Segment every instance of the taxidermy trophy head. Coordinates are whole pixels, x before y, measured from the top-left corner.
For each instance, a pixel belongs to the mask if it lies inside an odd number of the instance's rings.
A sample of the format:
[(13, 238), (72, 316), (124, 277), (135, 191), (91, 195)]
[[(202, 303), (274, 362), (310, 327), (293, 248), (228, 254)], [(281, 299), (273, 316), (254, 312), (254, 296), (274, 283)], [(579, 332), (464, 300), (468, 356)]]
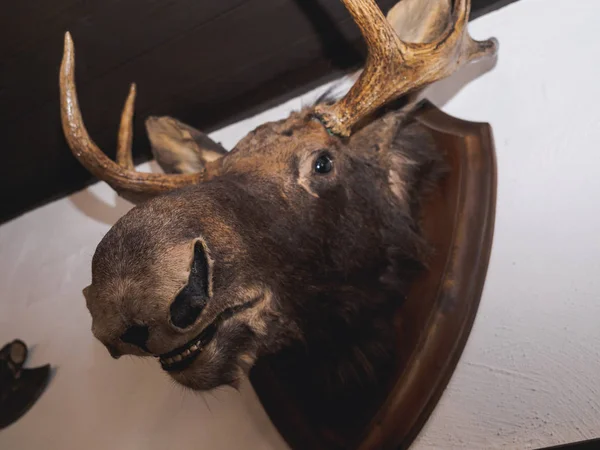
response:
[(369, 52), (366, 66), (349, 92), (337, 102), (329, 98), (291, 114), (287, 119), (264, 124), (248, 134), (229, 153), (200, 132), (169, 117), (149, 118), (146, 123), (154, 154), (165, 174), (135, 172), (131, 152), (134, 87), (125, 105), (119, 135), (116, 163), (105, 156), (88, 135), (79, 110), (74, 79), (74, 46), (67, 33), (60, 75), (62, 123), (66, 139), (75, 156), (87, 169), (137, 206), (120, 219), (99, 243), (92, 261), (92, 283), (83, 290), (92, 319), (92, 332), (116, 359), (123, 354), (157, 358), (163, 370), (179, 383), (195, 390), (207, 390), (223, 385), (236, 385), (258, 358), (292, 347), (303, 348), (309, 365), (322, 375), (346, 380), (371, 376), (384, 361), (391, 337), (390, 311), (400, 302), (412, 275), (424, 264), (427, 248), (420, 235), (417, 211), (426, 187), (443, 171), (430, 134), (412, 118), (410, 107), (388, 107), (453, 72), (461, 65), (495, 52), (495, 40), (476, 42), (466, 33), (470, 0), (442, 1), (402, 0), (386, 18), (373, 0), (342, 0), (366, 39)]

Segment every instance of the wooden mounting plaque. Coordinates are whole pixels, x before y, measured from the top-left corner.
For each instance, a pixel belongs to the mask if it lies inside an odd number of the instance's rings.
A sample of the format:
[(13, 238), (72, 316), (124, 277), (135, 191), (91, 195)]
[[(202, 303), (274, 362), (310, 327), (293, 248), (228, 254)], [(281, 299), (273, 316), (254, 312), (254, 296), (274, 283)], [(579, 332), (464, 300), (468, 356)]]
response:
[[(449, 116), (427, 101), (417, 114), (417, 120), (430, 129), (451, 170), (424, 206), (422, 221), (424, 233), (435, 251), (429, 263), (429, 269), (414, 282), (407, 300), (398, 309), (393, 320), (397, 330), (399, 367), (386, 398), (376, 407), (376, 411), (360, 430), (353, 426), (343, 430), (326, 430), (310, 422), (310, 410), (302, 408), (284, 388), (280, 378), (286, 375), (276, 372), (267, 360), (259, 360), (250, 374), (250, 380), (267, 414), (291, 448), (316, 450), (338, 448), (364, 450), (404, 449), (410, 446), (428, 419), (451, 378), (469, 336), (478, 308), (484, 285), (492, 246), (495, 217), (497, 171), (492, 130), (488, 124), (465, 121)], [(356, 412), (363, 406), (357, 401)]]

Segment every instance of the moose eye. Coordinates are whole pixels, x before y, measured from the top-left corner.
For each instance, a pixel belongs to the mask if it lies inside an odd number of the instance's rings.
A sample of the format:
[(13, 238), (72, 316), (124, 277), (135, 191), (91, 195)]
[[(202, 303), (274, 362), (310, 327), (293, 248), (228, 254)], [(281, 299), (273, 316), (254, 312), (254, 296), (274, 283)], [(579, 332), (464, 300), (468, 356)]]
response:
[(333, 162), (330, 156), (326, 153), (322, 154), (316, 159), (314, 167), (314, 171), (319, 174), (325, 174), (330, 172), (333, 168)]

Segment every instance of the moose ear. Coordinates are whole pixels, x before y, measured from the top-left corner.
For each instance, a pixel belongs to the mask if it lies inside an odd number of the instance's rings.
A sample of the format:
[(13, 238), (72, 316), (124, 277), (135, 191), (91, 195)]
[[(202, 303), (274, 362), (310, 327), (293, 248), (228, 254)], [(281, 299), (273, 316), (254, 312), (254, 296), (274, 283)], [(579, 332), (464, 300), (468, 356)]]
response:
[(407, 113), (401, 110), (384, 112), (379, 118), (373, 118), (374, 120), (367, 121), (363, 127), (356, 130), (350, 138), (350, 145), (355, 148), (359, 149), (363, 152), (376, 151), (386, 151), (393, 145), (399, 130), (407, 117)]
[(160, 117), (150, 116), (145, 123), (153, 155), (157, 162), (165, 173), (176, 174), (194, 173), (202, 171), (206, 163), (220, 158), (227, 153), (226, 149), (202, 132), (171, 117), (165, 116)]

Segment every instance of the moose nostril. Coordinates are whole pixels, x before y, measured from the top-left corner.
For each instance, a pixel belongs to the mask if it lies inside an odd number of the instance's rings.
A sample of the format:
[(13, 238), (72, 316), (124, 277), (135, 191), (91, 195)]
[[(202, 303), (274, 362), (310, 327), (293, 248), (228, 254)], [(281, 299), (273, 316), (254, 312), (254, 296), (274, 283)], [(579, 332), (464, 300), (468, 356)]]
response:
[(195, 322), (206, 305), (209, 297), (209, 284), (208, 261), (202, 243), (196, 242), (194, 249), (194, 258), (188, 283), (179, 293), (173, 302), (170, 307), (171, 320), (174, 325), (179, 328), (187, 328)]
[(105, 345), (110, 354), (112, 358), (117, 359), (121, 357), (122, 356), (121, 352), (117, 351), (119, 350), (113, 346), (109, 344), (107, 344)]
[(120, 338), (123, 342), (135, 345), (144, 351), (149, 352), (146, 346), (147, 341), (149, 337), (149, 330), (148, 326), (135, 325), (128, 328), (124, 334)]

